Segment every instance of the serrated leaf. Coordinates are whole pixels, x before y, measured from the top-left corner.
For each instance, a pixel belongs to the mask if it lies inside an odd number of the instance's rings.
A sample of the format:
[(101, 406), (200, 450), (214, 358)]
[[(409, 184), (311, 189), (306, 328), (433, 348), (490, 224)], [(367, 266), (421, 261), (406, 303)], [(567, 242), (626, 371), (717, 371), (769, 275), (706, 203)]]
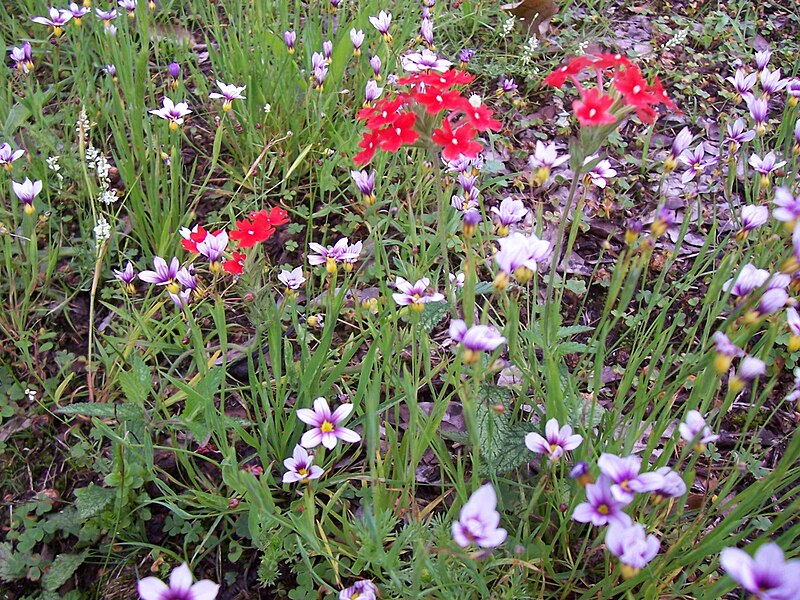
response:
[(84, 561), (88, 554), (86, 550), (79, 554), (61, 554), (56, 557), (49, 569), (44, 575), (42, 579), (42, 585), (45, 590), (53, 592), (67, 582)]
[(595, 327), (576, 325), (571, 326), (560, 327), (558, 331), (558, 339), (563, 338), (582, 333), (586, 333), (594, 331)]
[(572, 353), (592, 353), (593, 349), (586, 344), (581, 343), (577, 342), (560, 342), (558, 346), (558, 351), (561, 356)]
[[(482, 461), (481, 468), (484, 474), (499, 474), (515, 469), (530, 461), (532, 456), (524, 442), (525, 437), (531, 428), (526, 424), (510, 422), (510, 405), (512, 394), (507, 388), (496, 386), (485, 386), (481, 388), (480, 401), (477, 407), (477, 424)], [(501, 413), (495, 412), (491, 407), (500, 404), (506, 409)]]
[(123, 392), (127, 400), (132, 403), (143, 407), (152, 390), (152, 385), (151, 372), (143, 360), (140, 355), (135, 355), (133, 361), (132, 370), (119, 372), (118, 379)]
[(475, 294), (488, 294), (494, 292), (494, 287), (492, 282), (485, 281), (483, 282), (478, 282), (475, 286)]
[(122, 419), (132, 420), (135, 419), (141, 419), (143, 415), (142, 409), (136, 406), (104, 403), (90, 403), (77, 403), (62, 407), (56, 410), (57, 414), (78, 415), (92, 417)]
[(439, 324), (450, 311), (451, 307), (450, 303), (445, 301), (446, 302), (434, 302), (426, 303), (424, 309), (421, 314), (420, 323), (420, 327), (427, 333), (431, 333), (435, 327)]
[(101, 512), (113, 499), (115, 495), (115, 491), (111, 489), (100, 487), (93, 483), (88, 486), (75, 490), (76, 500), (76, 507), (78, 511), (78, 517), (82, 520), (86, 520), (95, 516)]

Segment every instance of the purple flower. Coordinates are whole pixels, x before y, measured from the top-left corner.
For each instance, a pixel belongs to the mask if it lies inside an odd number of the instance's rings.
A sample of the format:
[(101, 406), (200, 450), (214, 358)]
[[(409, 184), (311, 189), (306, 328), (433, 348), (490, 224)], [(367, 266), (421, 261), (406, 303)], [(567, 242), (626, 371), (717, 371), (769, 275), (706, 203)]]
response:
[(360, 56), (361, 52), (361, 47), (365, 39), (365, 35), (361, 29), (357, 30), (353, 27), (350, 31), (350, 39), (354, 49), (354, 56)]
[(7, 143), (3, 143), (0, 147), (0, 166), (4, 166), (7, 170), (11, 170), (12, 163), (24, 155), (24, 150), (20, 149), (12, 151), (11, 146)]
[(339, 595), (339, 600), (376, 600), (378, 591), (377, 587), (370, 580), (362, 580), (356, 582), (351, 586), (341, 591)]
[(734, 357), (745, 355), (743, 351), (730, 341), (730, 339), (722, 332), (719, 331), (714, 334), (713, 339), (715, 347), (716, 356), (714, 362), (717, 373), (722, 374), (728, 371)]
[(313, 409), (301, 409), (297, 410), (297, 416), (300, 421), (312, 426), (312, 429), (303, 434), (300, 444), (305, 448), (313, 448), (321, 444), (329, 450), (334, 448), (339, 440), (349, 443), (358, 443), (361, 439), (360, 435), (353, 430), (340, 426), (340, 423), (347, 419), (353, 408), (353, 404), (349, 403), (342, 404), (332, 413), (325, 398), (320, 397), (315, 400)]
[(756, 132), (752, 130), (746, 130), (745, 127), (746, 127), (744, 119), (739, 118), (732, 124), (727, 124), (727, 135), (725, 136), (724, 143), (728, 145), (730, 152), (736, 153), (743, 144), (754, 139)]
[(297, 290), (307, 280), (303, 275), (301, 267), (297, 267), (290, 271), (286, 270), (282, 270), (278, 277), (279, 280), (286, 286), (288, 290)]
[(687, 489), (686, 485), (681, 476), (676, 472), (668, 467), (661, 467), (655, 472), (663, 477), (663, 483), (657, 490), (653, 490), (654, 500), (657, 502), (664, 498), (677, 498), (682, 496), (686, 493)]
[(73, 2), (69, 4), (68, 10), (72, 14), (73, 22), (76, 26), (80, 26), (82, 17), (91, 12), (91, 9), (82, 5)]
[(501, 78), (499, 84), (498, 93), (510, 93), (517, 90), (518, 86), (515, 82), (513, 78)]
[(800, 78), (795, 78), (788, 81), (786, 85), (786, 91), (789, 98), (789, 104), (791, 107), (796, 106), (800, 98)]
[(209, 259), (210, 263), (218, 263), (224, 252), (228, 243), (228, 236), (225, 230), (220, 230), (219, 232), (213, 233), (208, 233), (205, 237), (202, 242), (197, 243), (197, 252)]
[(373, 70), (373, 72), (377, 81), (380, 81), (380, 77), (381, 61), (377, 55), (373, 55), (369, 60), (370, 65)]
[(623, 577), (628, 579), (634, 576), (656, 556), (660, 547), (660, 541), (653, 535), (646, 535), (643, 525), (637, 524), (625, 525), (615, 522), (609, 524), (605, 537), (605, 544), (609, 552), (621, 560)]
[(746, 263), (741, 269), (735, 279), (730, 279), (725, 282), (722, 287), (723, 291), (729, 292), (736, 297), (742, 297), (762, 286), (769, 280), (770, 276), (769, 272), (763, 269), (757, 268), (750, 263)]
[(243, 93), (247, 86), (241, 86), (241, 87), (231, 84), (226, 84), (217, 80), (216, 83), (221, 92), (213, 92), (209, 94), (209, 99), (223, 99), (223, 110), (227, 112), (231, 109), (233, 100), (245, 100)]
[(138, 278), (142, 281), (153, 284), (163, 286), (170, 286), (172, 292), (177, 292), (177, 285), (175, 282), (179, 268), (179, 262), (177, 258), (173, 257), (168, 265), (163, 258), (156, 256), (153, 260), (154, 270), (148, 270), (142, 271), (138, 274)]
[(475, 54), (475, 49), (465, 48), (460, 51), (459, 56), (459, 60), (462, 64), (462, 66), (465, 65), (471, 61)]
[(316, 66), (312, 71), (312, 75), (315, 81), (314, 82), (315, 88), (321, 91), (328, 73), (327, 65), (323, 65)]
[(769, 175), (775, 170), (785, 165), (787, 161), (777, 161), (777, 158), (774, 152), (770, 151), (762, 158), (755, 154), (751, 156), (748, 162), (761, 176), (761, 180), (762, 188), (769, 184)]
[(314, 458), (300, 445), (296, 445), (292, 457), (284, 460), (284, 465), (287, 470), (284, 474), (282, 479), (283, 483), (306, 483), (311, 480), (320, 478), (324, 472), (322, 468), (312, 464)]
[(720, 435), (713, 434), (711, 429), (707, 426), (705, 420), (700, 412), (696, 410), (691, 410), (686, 414), (685, 421), (679, 424), (679, 432), (682, 438), (687, 442), (696, 444), (701, 449), (705, 447), (705, 444), (717, 441)]
[(370, 16), (369, 21), (382, 36), (387, 43), (391, 43), (392, 38), (389, 32), (392, 18), (391, 14), (381, 10), (378, 16)]
[[(594, 185), (602, 189), (606, 187), (607, 183), (607, 180), (617, 175), (617, 171), (611, 167), (611, 162), (607, 159), (603, 159), (596, 164), (587, 174)], [(587, 157), (584, 161), (584, 165), (599, 158), (595, 155)]]
[(641, 465), (641, 458), (637, 456), (620, 457), (613, 454), (603, 453), (598, 460), (598, 466), (603, 474), (612, 482), (611, 493), (616, 499), (626, 504), (634, 500), (634, 493), (640, 493), (652, 491), (659, 488), (663, 483), (663, 477), (656, 473), (640, 473)]
[(776, 189), (774, 203), (776, 206), (772, 213), (773, 217), (779, 221), (787, 223), (792, 223), (800, 217), (800, 196), (795, 196), (785, 187), (781, 186)]
[(746, 354), (742, 359), (739, 366), (739, 369), (735, 378), (741, 382), (747, 383), (751, 382), (756, 378), (765, 374), (766, 372), (766, 365), (761, 359)]
[(107, 65), (105, 65), (102, 69), (103, 73), (110, 77), (115, 78), (117, 75), (116, 69), (115, 65), (111, 64)]
[(149, 577), (139, 580), (137, 588), (141, 600), (215, 600), (220, 586), (209, 580), (201, 580), (193, 584), (192, 574), (187, 564), (183, 563), (180, 567), (175, 568), (170, 575), (169, 587), (160, 580), (154, 577)]
[(168, 66), (168, 74), (173, 80), (177, 80), (179, 78), (181, 71), (181, 67), (177, 62), (173, 61)]
[(457, 274), (448, 273), (449, 282), (453, 286), (457, 288), (463, 288), (465, 283), (465, 275), (462, 271)]
[(405, 54), (401, 58), (402, 67), (406, 71), (412, 73), (417, 73), (431, 71), (443, 73), (449, 69), (452, 64), (450, 61), (440, 58), (433, 52), (427, 48), (423, 48), (421, 52), (413, 52)]
[(760, 600), (797, 600), (800, 596), (800, 560), (785, 561), (784, 553), (777, 544), (770, 542), (761, 546), (752, 558), (742, 550), (734, 548), (726, 548), (722, 550), (720, 561), (722, 567), (730, 577), (756, 598)]
[(679, 155), (679, 159), (688, 169), (682, 174), (681, 181), (685, 184), (692, 180), (697, 176), (701, 175), (710, 164), (705, 158), (705, 149), (702, 142), (693, 150), (686, 150)]
[(479, 359), (479, 352), (484, 351), (493, 351), (508, 341), (493, 327), (485, 325), (475, 325), (468, 328), (463, 320), (453, 319), (449, 327), (449, 334), (451, 339), (462, 346), (462, 360), (467, 364), (474, 364)]
[(9, 53), (9, 57), (15, 63), (14, 67), (18, 70), (25, 74), (26, 74), (34, 70), (34, 65), (32, 59), (30, 42), (25, 41), (21, 47), (12, 47)]
[(150, 110), (149, 113), (160, 117), (168, 121), (170, 130), (175, 131), (182, 125), (186, 116), (192, 112), (188, 107), (188, 104), (184, 102), (178, 102), (176, 105), (169, 97), (164, 97), (162, 101), (162, 108)]
[(777, 69), (774, 71), (764, 68), (761, 72), (759, 77), (760, 79), (762, 90), (767, 97), (786, 87), (788, 80), (786, 79), (781, 79), (781, 70)]
[(292, 31), (285, 31), (283, 35), (285, 44), (287, 46), (288, 52), (291, 56), (295, 52), (296, 32)]
[(741, 215), (741, 228), (739, 234), (740, 239), (746, 236), (747, 233), (764, 224), (769, 219), (769, 210), (767, 206), (747, 205), (742, 208)]
[(354, 244), (348, 245), (342, 260), (343, 260), (345, 271), (350, 272), (359, 258), (362, 251), (363, 244), (360, 240)]
[(771, 56), (771, 50), (767, 49), (767, 50), (756, 52), (755, 57), (756, 66), (758, 71), (760, 72), (766, 68), (769, 63)]
[(525, 438), (525, 443), (528, 449), (536, 453), (546, 454), (551, 461), (556, 461), (567, 452), (576, 448), (580, 445), (583, 439), (580, 435), (573, 435), (571, 426), (567, 424), (560, 428), (557, 419), (553, 418), (545, 424), (545, 438), (535, 432), (528, 433)]
[(371, 205), (375, 203), (374, 189), (376, 173), (375, 171), (369, 172), (362, 170), (351, 170), (350, 174), (363, 199), (367, 205)]
[(665, 168), (668, 172), (674, 170), (677, 165), (677, 160), (688, 148), (694, 137), (688, 127), (684, 127), (676, 136), (672, 143), (670, 152), (665, 161)]
[(508, 285), (510, 273), (514, 275), (520, 283), (526, 284), (537, 270), (537, 263), (545, 259), (550, 253), (550, 242), (538, 238), (534, 235), (526, 236), (518, 232), (515, 232), (499, 240), (500, 250), (494, 255), (494, 259), (500, 270), (493, 283), (496, 290), (502, 290)]
[(491, 484), (487, 483), (474, 492), (459, 513), (459, 520), (453, 523), (451, 530), (455, 542), (462, 547), (467, 547), (473, 543), (484, 548), (495, 548), (504, 542), (507, 536), (507, 531), (499, 527), (500, 515), (496, 510), (497, 500), (495, 492)]
[(569, 160), (570, 156), (568, 153), (559, 157), (554, 143), (550, 143), (546, 145), (539, 140), (537, 140), (534, 154), (529, 157), (528, 161), (531, 168), (536, 170), (534, 177), (534, 182), (538, 185), (542, 185), (547, 182), (550, 176), (551, 170), (563, 164)]
[(112, 21), (116, 19), (117, 15), (116, 9), (111, 9), (106, 11), (96, 7), (95, 12), (96, 17), (102, 20), (105, 29), (110, 29), (112, 26)]
[(42, 180), (32, 181), (26, 177), (23, 182), (16, 182), (12, 180), (11, 185), (15, 194), (24, 206), (24, 212), (29, 215), (35, 213), (34, 200), (42, 190)]
[(763, 316), (768, 315), (779, 310), (785, 306), (789, 299), (788, 293), (782, 287), (771, 287), (764, 291), (760, 298), (757, 307), (745, 316), (745, 321), (754, 322)]
[(587, 501), (575, 506), (572, 516), (573, 520), (584, 523), (591, 523), (596, 526), (602, 526), (614, 522), (627, 526), (632, 523), (631, 517), (622, 511), (626, 503), (621, 502), (615, 498), (611, 491), (611, 482), (607, 477), (601, 476), (597, 482), (586, 486)]
[(369, 80), (365, 86), (365, 105), (370, 105), (382, 95), (383, 88), (378, 86), (377, 82), (374, 80)]
[(790, 338), (788, 343), (788, 347), (791, 352), (797, 351), (800, 347), (800, 314), (795, 308), (790, 306), (786, 310), (786, 317), (787, 323), (790, 333)]
[(746, 100), (748, 108), (756, 126), (756, 131), (761, 134), (765, 133), (768, 114), (768, 101), (764, 98), (757, 98), (753, 96), (748, 96)]
[(113, 273), (116, 279), (127, 285), (131, 285), (133, 280), (135, 277), (134, 267), (132, 262), (128, 261), (125, 267), (122, 271), (118, 270), (113, 270)]
[(331, 64), (332, 60), (332, 56), (333, 44), (331, 40), (327, 40), (322, 43), (323, 50), (323, 54), (328, 64)]
[(419, 36), (428, 48), (433, 48), (433, 28), (432, 21), (428, 18), (422, 18), (420, 26), (420, 31)]
[(184, 267), (178, 270), (176, 274), (176, 279), (179, 284), (190, 291), (196, 291), (198, 288), (198, 283), (194, 273), (194, 268), (192, 264), (187, 267)]
[(498, 226), (498, 233), (502, 236), (507, 235), (510, 227), (522, 221), (525, 217), (528, 211), (521, 200), (514, 200), (509, 196), (502, 201), (499, 207), (493, 207), (489, 210), (495, 215)]
[(181, 310), (184, 310), (190, 305), (192, 289), (186, 289), (175, 293), (168, 288), (168, 294), (171, 299), (177, 308)]
[(54, 36), (58, 37), (62, 34), (64, 25), (74, 17), (69, 10), (61, 10), (51, 7), (48, 12), (48, 17), (35, 17), (30, 20), (36, 23), (46, 25), (52, 27)]
[(427, 278), (421, 278), (413, 285), (408, 281), (401, 277), (396, 277), (395, 286), (399, 291), (399, 293), (393, 293), (392, 296), (396, 303), (401, 306), (410, 306), (412, 310), (419, 311), (424, 310), (424, 304), (432, 302), (440, 302), (444, 300), (444, 296), (437, 292), (429, 293), (428, 288), (431, 281)]
[(738, 95), (745, 99), (752, 96), (751, 91), (757, 80), (757, 73), (753, 73), (746, 75), (744, 69), (738, 69), (733, 77), (726, 78), (726, 81), (730, 82), (735, 88)]
[(334, 273), (337, 269), (337, 263), (344, 262), (350, 253), (348, 252), (349, 244), (347, 237), (339, 239), (334, 246), (325, 247), (317, 243), (309, 242), (309, 248), (317, 254), (309, 254), (307, 258), (310, 265), (315, 266), (325, 264), (327, 272)]

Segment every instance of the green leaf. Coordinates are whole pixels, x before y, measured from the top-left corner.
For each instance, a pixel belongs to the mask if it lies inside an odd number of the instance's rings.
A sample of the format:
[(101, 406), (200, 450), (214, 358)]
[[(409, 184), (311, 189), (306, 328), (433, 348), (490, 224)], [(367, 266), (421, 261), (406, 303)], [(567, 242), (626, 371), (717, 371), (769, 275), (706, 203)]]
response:
[(42, 585), (44, 589), (51, 592), (55, 591), (70, 579), (75, 572), (85, 560), (88, 554), (88, 550), (78, 554), (61, 554), (56, 557), (49, 569), (44, 575), (42, 579)]
[(421, 315), (420, 326), (426, 333), (431, 333), (433, 330), (444, 318), (451, 311), (451, 306), (449, 302), (443, 301), (445, 302), (433, 302), (425, 304), (424, 310)]
[(58, 409), (56, 412), (60, 414), (88, 416), (88, 417), (111, 418), (119, 420), (125, 419), (130, 420), (143, 418), (143, 414), (142, 409), (136, 406), (104, 403), (76, 403)]
[(131, 371), (121, 371), (118, 376), (120, 385), (125, 396), (128, 401), (142, 407), (152, 391), (152, 383), (151, 372), (140, 355), (135, 355)]
[(107, 488), (103, 488), (93, 483), (88, 486), (75, 490), (76, 500), (76, 507), (78, 511), (78, 515), (81, 520), (86, 520), (97, 515), (111, 502), (115, 495), (115, 491)]
[[(476, 413), (480, 448), (482, 459), (481, 468), (485, 475), (503, 473), (519, 467), (530, 461), (532, 457), (524, 442), (525, 436), (531, 430), (528, 424), (510, 422), (512, 393), (506, 388), (497, 386), (482, 386)], [(496, 405), (502, 405), (506, 410), (498, 414), (491, 408)]]

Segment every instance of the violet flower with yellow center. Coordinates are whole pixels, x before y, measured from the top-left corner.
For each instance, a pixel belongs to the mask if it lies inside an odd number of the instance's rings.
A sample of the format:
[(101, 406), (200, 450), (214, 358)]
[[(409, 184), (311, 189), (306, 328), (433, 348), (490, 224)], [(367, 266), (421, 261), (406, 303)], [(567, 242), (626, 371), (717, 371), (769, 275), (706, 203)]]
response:
[(444, 301), (444, 295), (438, 292), (429, 292), (428, 289), (431, 281), (427, 278), (422, 278), (413, 284), (403, 278), (398, 276), (395, 282), (395, 287), (400, 291), (397, 293), (393, 293), (392, 296), (396, 303), (401, 306), (409, 306), (411, 310), (418, 312), (423, 311), (426, 303)]
[(582, 443), (583, 439), (581, 435), (573, 435), (571, 426), (567, 424), (559, 428), (558, 420), (554, 418), (547, 421), (545, 428), (545, 438), (535, 432), (531, 432), (526, 435), (525, 440), (526, 447), (533, 452), (547, 455), (549, 460), (555, 462), (567, 452), (576, 448)]
[(503, 344), (507, 342), (506, 338), (502, 336), (495, 328), (487, 325), (475, 325), (468, 328), (463, 320), (455, 319), (451, 321), (449, 329), (450, 338), (462, 346), (462, 359), (465, 364), (473, 364), (477, 362), (481, 352), (493, 351)]
[(305, 448), (313, 448), (321, 444), (329, 450), (334, 448), (339, 440), (349, 443), (359, 443), (362, 437), (354, 431), (339, 425), (349, 416), (353, 409), (353, 404), (349, 403), (342, 404), (332, 413), (325, 398), (320, 397), (315, 400), (313, 409), (301, 409), (297, 410), (297, 416), (300, 421), (312, 426), (312, 429), (303, 434), (300, 444)]
[(305, 448), (297, 444), (293, 452), (293, 456), (284, 460), (284, 465), (287, 470), (284, 474), (282, 479), (283, 483), (307, 483), (311, 480), (320, 478), (324, 472), (322, 468), (313, 464), (313, 455), (309, 455)]
[(223, 111), (227, 112), (231, 110), (233, 100), (244, 100), (245, 96), (242, 94), (246, 88), (246, 86), (239, 87), (231, 84), (226, 84), (220, 81), (215, 81), (221, 92), (213, 92), (209, 94), (209, 99), (223, 99)]

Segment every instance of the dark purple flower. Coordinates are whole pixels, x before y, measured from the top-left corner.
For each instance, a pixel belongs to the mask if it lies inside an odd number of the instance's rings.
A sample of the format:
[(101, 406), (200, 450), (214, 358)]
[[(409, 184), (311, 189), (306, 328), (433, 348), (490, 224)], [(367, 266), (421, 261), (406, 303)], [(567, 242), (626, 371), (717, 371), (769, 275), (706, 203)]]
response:
[(632, 523), (631, 517), (622, 511), (626, 503), (621, 502), (615, 498), (611, 491), (611, 482), (606, 476), (601, 476), (597, 482), (586, 486), (587, 501), (576, 506), (573, 512), (572, 519), (583, 523), (591, 523), (596, 526), (601, 526), (616, 522), (626, 526)]
[(469, 63), (476, 53), (474, 49), (465, 48), (460, 51), (459, 56), (459, 61), (463, 64)]
[(785, 561), (784, 554), (780, 547), (774, 543), (768, 543), (761, 546), (752, 558), (742, 550), (734, 548), (727, 548), (722, 551), (720, 561), (722, 567), (730, 577), (756, 598), (760, 600), (797, 600), (800, 596), (800, 560)]
[(294, 54), (295, 50), (295, 44), (297, 36), (295, 31), (285, 31), (283, 35), (285, 44), (287, 47), (289, 55)]

